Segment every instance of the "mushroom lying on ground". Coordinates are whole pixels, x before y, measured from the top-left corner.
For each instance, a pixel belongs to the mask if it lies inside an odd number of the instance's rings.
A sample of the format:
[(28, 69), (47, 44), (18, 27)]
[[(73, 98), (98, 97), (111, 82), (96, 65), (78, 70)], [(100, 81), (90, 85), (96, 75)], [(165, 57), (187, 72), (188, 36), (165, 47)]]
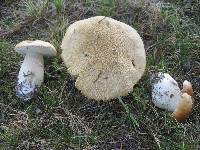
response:
[(77, 78), (75, 85), (86, 97), (97, 100), (102, 100), (106, 101), (118, 97), (119, 101), (123, 106), (126, 110), (129, 115), (130, 119), (136, 124), (133, 125), (139, 126), (132, 115), (131, 115), (129, 110), (122, 100), (120, 96), (124, 96), (133, 90), (133, 86), (136, 84), (143, 74), (146, 66), (146, 56), (143, 42), (137, 31), (130, 26), (126, 24), (110, 18), (102, 16), (97, 16), (84, 20), (78, 21), (69, 26), (66, 33), (61, 45), (62, 51), (63, 49), (61, 56), (70, 74), (76, 76)]
[(146, 63), (146, 57), (143, 42), (137, 31), (130, 26), (126, 24), (107, 17), (102, 16), (94, 17), (76, 22), (69, 26), (66, 33), (61, 45), (62, 51), (63, 49), (61, 56), (68, 70), (71, 75), (77, 76), (77, 79), (75, 85), (83, 94), (89, 98), (97, 100), (102, 100), (106, 101), (117, 97), (126, 95), (133, 90), (133, 86), (136, 84), (143, 74), (145, 69)]
[(186, 119), (188, 117), (192, 110), (193, 104), (193, 100), (191, 96), (193, 95), (193, 93), (192, 86), (190, 82), (186, 81), (183, 82), (183, 88), (182, 92), (178, 86), (178, 84), (169, 74), (165, 73), (157, 73), (152, 79), (152, 100), (155, 105), (160, 108), (165, 109), (169, 111), (173, 112), (172, 115), (177, 121), (182, 121)]
[(28, 40), (21, 42), (15, 46), (15, 51), (26, 56), (21, 66), (18, 76), (18, 82), (16, 88), (16, 93), (18, 97), (25, 101), (29, 100), (35, 96), (35, 94), (38, 90), (43, 81), (44, 75), (44, 65), (43, 56), (56, 56), (57, 52), (54, 46), (47, 42), (41, 41), (42, 40), (31, 41)]

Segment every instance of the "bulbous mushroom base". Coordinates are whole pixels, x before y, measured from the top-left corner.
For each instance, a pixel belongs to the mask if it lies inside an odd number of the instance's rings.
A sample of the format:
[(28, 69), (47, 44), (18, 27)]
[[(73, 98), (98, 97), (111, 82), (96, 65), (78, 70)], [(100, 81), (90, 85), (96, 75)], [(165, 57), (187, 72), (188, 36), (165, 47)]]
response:
[[(27, 79), (23, 80), (22, 82), (18, 82), (17, 86), (16, 87), (16, 93), (17, 97), (18, 97), (23, 100), (26, 101), (27, 101), (33, 98), (36, 94), (38, 92), (39, 86), (34, 83), (31, 83), (33, 82)], [(31, 72), (26, 73), (28, 74), (23, 74), (26, 76), (30, 76), (27, 78), (31, 78), (33, 77), (33, 73)]]

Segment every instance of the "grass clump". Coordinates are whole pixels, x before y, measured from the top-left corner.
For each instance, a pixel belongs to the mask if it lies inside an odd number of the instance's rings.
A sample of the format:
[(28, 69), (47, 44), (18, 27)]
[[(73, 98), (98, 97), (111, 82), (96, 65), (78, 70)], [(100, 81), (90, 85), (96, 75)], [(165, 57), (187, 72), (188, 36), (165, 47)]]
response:
[(114, 12), (115, 8), (115, 2), (116, 4), (115, 0), (102, 0), (100, 4), (101, 6), (101, 7), (98, 13), (100, 13), (98, 14), (104, 16), (108, 17), (112, 16)]
[(64, 0), (54, 0), (53, 3), (55, 7), (57, 12), (60, 13), (64, 7)]
[(3, 129), (0, 128), (1, 132), (0, 133), (0, 137), (3, 142), (3, 144), (0, 144), (0, 149), (2, 145), (2, 147), (12, 148), (16, 147), (18, 143), (18, 137), (17, 137), (19, 133), (17, 133), (19, 132), (13, 129), (12, 130), (10, 129), (5, 129), (1, 128)]
[(60, 48), (61, 43), (67, 28), (69, 24), (68, 23), (68, 19), (66, 17), (62, 16), (56, 20), (55, 21), (53, 25), (51, 26), (50, 27), (50, 38), (52, 42), (55, 46)]
[(25, 7), (25, 13), (26, 11), (29, 15), (30, 16), (37, 19), (41, 18), (48, 10), (48, 8), (49, 0), (39, 1), (40, 0), (36, 1), (28, 0), (26, 2), (25, 0), (25, 5), (26, 9)]
[(91, 4), (95, 1), (93, 0), (84, 0), (84, 4), (87, 6), (91, 6)]

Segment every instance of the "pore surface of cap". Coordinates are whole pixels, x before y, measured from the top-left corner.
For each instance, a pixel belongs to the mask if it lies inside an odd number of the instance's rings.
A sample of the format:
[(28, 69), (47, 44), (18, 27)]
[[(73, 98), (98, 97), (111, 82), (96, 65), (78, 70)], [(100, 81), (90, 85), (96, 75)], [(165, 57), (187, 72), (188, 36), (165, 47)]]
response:
[(93, 99), (100, 100), (107, 100), (121, 96), (126, 95), (132, 90), (134, 85), (136, 84), (143, 74), (145, 69), (146, 63), (146, 57), (143, 42), (141, 38), (135, 29), (126, 24), (107, 17), (99, 16), (75, 22), (68, 28), (62, 43), (61, 47), (63, 51), (62, 52), (61, 56), (70, 74), (77, 76), (76, 87), (86, 96)]
[(47, 42), (39, 40), (32, 41), (28, 40), (21, 42), (15, 46), (15, 51), (19, 53), (24, 55), (28, 53), (36, 53), (46, 56), (54, 56), (58, 53), (57, 52), (54, 46), (51, 44)]

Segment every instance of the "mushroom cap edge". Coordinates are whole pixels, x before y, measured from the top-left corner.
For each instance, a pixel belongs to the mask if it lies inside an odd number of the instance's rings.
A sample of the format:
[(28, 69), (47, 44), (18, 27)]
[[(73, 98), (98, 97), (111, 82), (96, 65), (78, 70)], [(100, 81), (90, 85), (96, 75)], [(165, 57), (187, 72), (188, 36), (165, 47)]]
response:
[(56, 56), (57, 52), (56, 48), (51, 44), (48, 42), (43, 41), (39, 40), (32, 41), (28, 40), (24, 40), (26, 41), (23, 41), (17, 44), (14, 49), (15, 49), (16, 52), (21, 54), (25, 55), (29, 53), (32, 54), (36, 53), (40, 54), (44, 56), (50, 56), (48, 57), (55, 56)]

